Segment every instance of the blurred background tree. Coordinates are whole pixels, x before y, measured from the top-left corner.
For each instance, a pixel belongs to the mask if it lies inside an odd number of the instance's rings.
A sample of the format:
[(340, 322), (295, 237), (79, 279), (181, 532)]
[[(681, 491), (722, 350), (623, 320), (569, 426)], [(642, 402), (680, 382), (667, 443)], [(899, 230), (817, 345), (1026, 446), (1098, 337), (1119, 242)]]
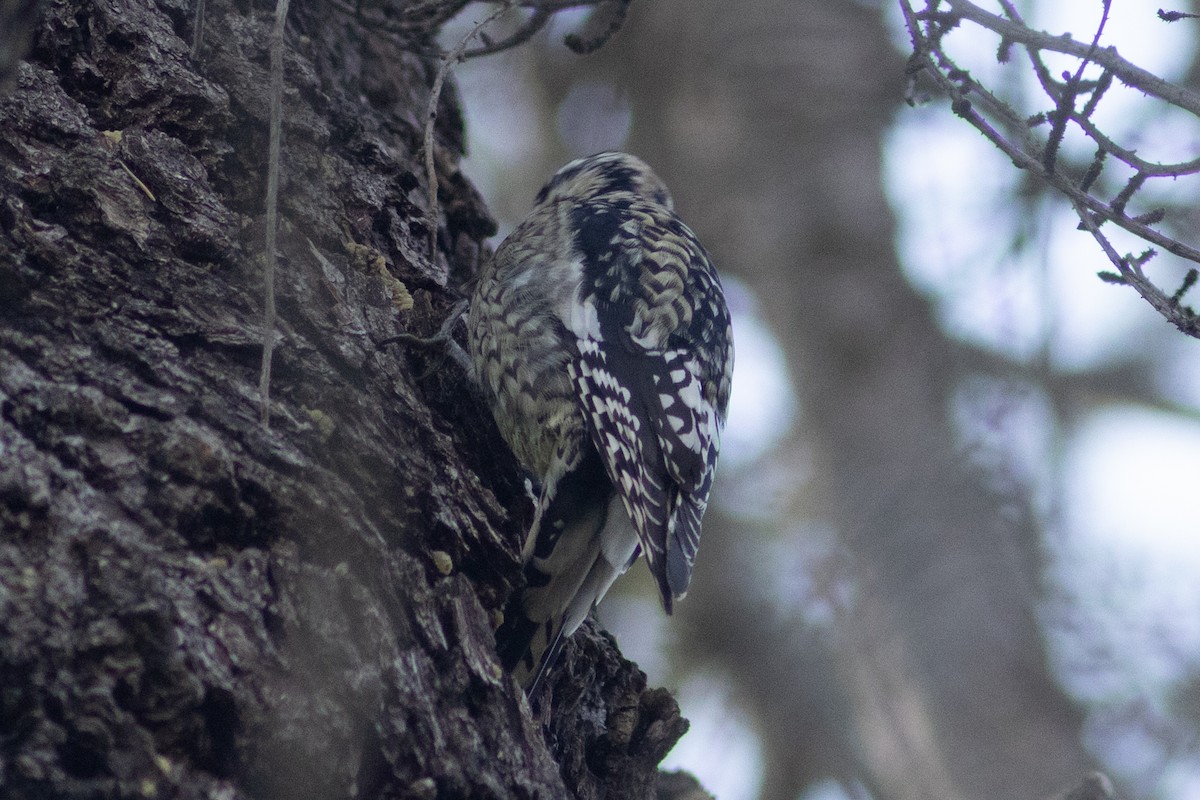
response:
[[(1105, 70), (1067, 52), (1030, 59), (1014, 40), (952, 17), (965, 5), (803, 0), (644, 0), (629, 5), (625, 27), (602, 51), (581, 59), (559, 42), (579, 21), (564, 13), (522, 48), (460, 66), (472, 155), (465, 169), (502, 219), (502, 235), (526, 212), (540, 183), (567, 159), (606, 149), (626, 149), (647, 158), (671, 186), (680, 210), (723, 268), (736, 319), (738, 375), (718, 486), (691, 596), (667, 622), (634, 570), (599, 612), (628, 655), (677, 691), (694, 727), (669, 760), (696, 772), (720, 798), (1042, 798), (1073, 784), (1088, 768), (1104, 768), (1132, 797), (1187, 797), (1200, 792), (1200, 592), (1196, 586), (1200, 536), (1192, 496), (1200, 438), (1196, 347), (1129, 287), (1107, 285), (1095, 273), (1121, 271), (1120, 256), (1146, 249), (1103, 218), (1090, 218), (1118, 253), (1114, 265), (1062, 194), (962, 121), (964, 93), (984, 87), (1034, 127), (996, 123), (1045, 165), (1047, 148), (1056, 150), (1055, 172), (1112, 203), (1137, 171), (1117, 162), (1090, 176), (1098, 141), (1079, 121), (1056, 128), (1066, 86), (1083, 109)], [(1195, 21), (1166, 22), (1143, 2), (1003, 2), (989, 12), (1085, 43), (1116, 44), (1124, 58), (1185, 90), (1196, 85)], [(1200, 138), (1194, 113), (1127, 90), (1118, 81), (1086, 115), (1125, 152), (1155, 164), (1192, 161)], [(1139, 222), (1174, 237), (1196, 229), (1196, 188), (1182, 169), (1139, 186)], [(1165, 252), (1152, 262), (1125, 261), (1168, 299), (1185, 283), (1187, 265)], [(907, 23), (933, 40), (968, 78), (935, 58), (918, 64)], [(1164, 310), (1186, 320), (1184, 293)]]

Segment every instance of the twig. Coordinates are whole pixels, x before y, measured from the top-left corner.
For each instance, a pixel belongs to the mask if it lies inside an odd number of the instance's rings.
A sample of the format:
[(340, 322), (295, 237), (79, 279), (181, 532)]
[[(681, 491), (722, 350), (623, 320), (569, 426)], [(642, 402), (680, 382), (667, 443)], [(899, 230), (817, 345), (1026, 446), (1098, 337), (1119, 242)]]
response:
[(1197, 335), (1195, 319), (1189, 320), (1179, 312), (1178, 304), (1173, 302), (1146, 277), (1139, 265), (1120, 255), (1100, 230), (1093, 215), (1072, 198), (1072, 204), (1084, 227), (1093, 237), (1100, 246), (1108, 259), (1115, 266), (1127, 285), (1131, 286), (1161, 314), (1173, 323), (1183, 332), (1193, 336)]
[(117, 158), (117, 162), (133, 181), (138, 188), (153, 202), (157, 202), (156, 197), (150, 188), (128, 167), (123, 160)]
[(1052, 128), (1045, 147), (1042, 160), (1047, 172), (1055, 172), (1057, 152), (1065, 134), (1068, 122), (1075, 113), (1075, 100), (1080, 92), (1084, 71), (1094, 56), (1110, 14), (1111, 0), (1102, 0), (1103, 14), (1087, 53), (1081, 60), (1074, 74), (1068, 79), (1052, 116)]
[[(975, 127), (1019, 167), (1030, 171), (1073, 200), (1108, 220), (1182, 258), (1200, 264), (1200, 251), (1166, 236), (1138, 222), (1133, 218), (1123, 216), (1106, 203), (1082, 191), (1068, 178), (1059, 173), (1046, 173), (1039, 160), (1011, 143), (972, 108), (970, 101), (960, 97), (955, 106), (956, 112)], [(953, 96), (958, 95), (958, 88), (947, 80), (940, 85)]]
[(453, 329), (463, 318), (469, 308), (469, 301), (464, 299), (456, 303), (449, 311), (439, 330), (431, 337), (422, 337), (405, 333), (393, 335), (376, 343), (378, 349), (382, 349), (388, 345), (396, 343), (403, 343), (420, 346), (444, 348), (446, 354), (468, 375), (475, 373), (471, 359), (463, 348), (455, 342), (452, 336)]
[(543, 28), (555, 12), (547, 9), (538, 8), (518, 30), (508, 37), (498, 42), (486, 44), (480, 47), (463, 51), (462, 59), (469, 59), (494, 54), (520, 45), (527, 41)]
[(1175, 22), (1184, 19), (1200, 19), (1200, 14), (1175, 11), (1167, 11), (1160, 8), (1157, 12), (1158, 17), (1165, 22)]
[(944, 0), (952, 7), (950, 13), (959, 18), (974, 22), (998, 34), (1005, 39), (1043, 50), (1062, 53), (1081, 58), (1090, 57), (1096, 64), (1122, 75), (1130, 84), (1171, 104), (1200, 116), (1200, 96), (1182, 87), (1165, 80), (1119, 56), (1113, 48), (1102, 48), (1093, 53), (1090, 46), (1066, 36), (1058, 36), (1036, 31), (984, 10), (966, 0)]
[(1119, 145), (1098, 129), (1090, 119), (1077, 113), (1072, 115), (1071, 120), (1075, 123), (1106, 152), (1137, 171), (1151, 177), (1180, 177), (1200, 172), (1200, 156), (1185, 162), (1170, 163), (1151, 162), (1138, 157), (1135, 152)]
[[(1091, 117), (1114, 80), (1193, 113), (1200, 111), (1200, 98), (1121, 59), (1113, 49), (1099, 47), (1111, 0), (1102, 0), (1104, 15), (1089, 45), (1027, 29), (1010, 0), (999, 0), (1008, 19), (985, 12), (966, 0), (928, 0), (922, 13), (915, 12), (911, 0), (899, 2), (914, 46), (907, 73), (925, 72), (951, 101), (951, 109), (980, 132), (1016, 165), (1067, 197), (1079, 217), (1081, 229), (1090, 231), (1118, 272), (1100, 274), (1108, 282), (1131, 286), (1157, 311), (1189, 336), (1200, 337), (1197, 315), (1180, 301), (1192, 285), (1188, 281), (1172, 296), (1150, 281), (1142, 267), (1156, 251), (1152, 249), (1140, 256), (1120, 256), (1100, 228), (1109, 222), (1176, 256), (1200, 265), (1200, 250), (1156, 229), (1167, 213), (1160, 207), (1145, 213), (1125, 212), (1131, 200), (1152, 178), (1196, 175), (1200, 170), (1200, 158), (1173, 164), (1156, 164), (1137, 157), (1132, 149), (1122, 147), (1098, 129)], [(942, 46), (945, 36), (965, 19), (1002, 36), (1002, 54), (1010, 43), (1023, 44), (1043, 90), (1054, 103), (1053, 111), (1024, 116), (976, 81), (947, 55)], [(1098, 152), (1080, 178), (1066, 173), (1056, 165), (1057, 152), (1070, 122), (1098, 144)], [(1106, 189), (1095, 185), (1109, 155), (1134, 168), (1134, 174), (1110, 200), (1102, 199)], [(1052, 76), (1042, 60), (1042, 50), (1066, 53), (1080, 59), (1074, 70), (1062, 73), (1062, 82)], [(1083, 74), (1090, 61), (1104, 70), (1097, 81), (1084, 81)], [(1031, 129), (1048, 120), (1050, 129), (1040, 142)], [(1076, 103), (1083, 95), (1090, 95), (1080, 108)]]
[(515, 0), (508, 0), (472, 28), (462, 39), (454, 49), (443, 57), (431, 89), (427, 112), (427, 118), (424, 134), (424, 158), (428, 184), (428, 209), (427, 217), (430, 239), (430, 256), (432, 260), (436, 255), (438, 224), (440, 213), (438, 202), (438, 184), (434, 154), (434, 127), (437, 116), (437, 108), (444, 82), (451, 66), (461, 60), (468, 44), (484, 27), (513, 7)]
[(283, 57), (285, 26), (290, 0), (277, 0), (274, 23), (270, 43), (270, 118), (267, 189), (266, 198), (264, 335), (259, 386), (261, 402), (260, 418), (264, 428), (269, 428), (270, 406), (270, 380), (277, 311), (275, 294), (276, 240), (278, 221), (278, 194), (282, 129)]

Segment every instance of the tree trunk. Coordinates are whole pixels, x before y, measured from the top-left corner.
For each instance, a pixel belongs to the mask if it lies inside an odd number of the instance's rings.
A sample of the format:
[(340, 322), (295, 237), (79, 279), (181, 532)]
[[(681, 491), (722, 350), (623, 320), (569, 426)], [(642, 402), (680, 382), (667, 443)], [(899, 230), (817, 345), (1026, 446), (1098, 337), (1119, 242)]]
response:
[(269, 429), (259, 423), (259, 366), (264, 335), (262, 262), (271, 8), (208, 0), (198, 55), (190, 54), (196, 21), (192, 4), (177, 0), (60, 0), (49, 5), (0, 109), (0, 797), (374, 798), (640, 797), (653, 795), (657, 762), (687, 727), (674, 704), (589, 627), (576, 637), (538, 723), (495, 657), (491, 625), (518, 573), (516, 550), (529, 509), (520, 473), (468, 381), (439, 348), (377, 344), (395, 333), (436, 331), (495, 224), (458, 167), (462, 121), (450, 90), (439, 113), (437, 158), (444, 215), (433, 259), (423, 212), (422, 124), (437, 64), (436, 27), (464, 3), (408, 2), (391, 11), (400, 32), (386, 35), (323, 3), (294, 2), (287, 31), (278, 274), (279, 316)]

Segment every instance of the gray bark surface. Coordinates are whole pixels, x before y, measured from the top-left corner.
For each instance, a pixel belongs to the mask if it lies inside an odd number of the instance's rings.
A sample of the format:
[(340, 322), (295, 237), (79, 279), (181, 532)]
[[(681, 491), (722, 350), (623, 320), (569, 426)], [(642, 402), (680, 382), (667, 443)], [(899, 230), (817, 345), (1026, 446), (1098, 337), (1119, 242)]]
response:
[(322, 4), (293, 3), (287, 38), (279, 244), (279, 317), (269, 429), (259, 424), (258, 374), (263, 338), (262, 254), (271, 9), (209, 0), (199, 55), (191, 57), (194, 5), (179, 1), (85, 0), (49, 4), (0, 109), (0, 797), (317, 798), (582, 798), (650, 796), (659, 760), (686, 728), (676, 705), (589, 626), (581, 633), (536, 721), (495, 658), (491, 619), (519, 574), (516, 550), (529, 508), (518, 469), (463, 374), (436, 349), (376, 343), (399, 332), (434, 332), (495, 225), (458, 167), (462, 124), (452, 91), (445, 92), (438, 124), (442, 252), (429, 259), (419, 140), (439, 52), (432, 35), (459, 3), (407, 3), (397, 7), (398, 36), (369, 36), (357, 20)]

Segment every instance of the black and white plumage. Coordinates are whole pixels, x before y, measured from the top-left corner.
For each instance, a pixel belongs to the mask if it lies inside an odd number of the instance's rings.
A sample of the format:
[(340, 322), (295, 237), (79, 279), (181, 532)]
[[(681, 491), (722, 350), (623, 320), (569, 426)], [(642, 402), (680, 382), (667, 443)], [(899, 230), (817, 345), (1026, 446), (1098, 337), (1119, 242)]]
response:
[(531, 691), (552, 662), (563, 639), (573, 633), (616, 578), (643, 552), (668, 613), (688, 589), (730, 394), (733, 355), (730, 319), (716, 270), (693, 232), (677, 217), (665, 186), (643, 162), (623, 153), (602, 153), (565, 165), (539, 193), (534, 209), (483, 268), (470, 305), (469, 329), (472, 363), (503, 435), (520, 461), (540, 480), (540, 494), (523, 553), (527, 586), (509, 602), (497, 640), (505, 667), (517, 670)]

